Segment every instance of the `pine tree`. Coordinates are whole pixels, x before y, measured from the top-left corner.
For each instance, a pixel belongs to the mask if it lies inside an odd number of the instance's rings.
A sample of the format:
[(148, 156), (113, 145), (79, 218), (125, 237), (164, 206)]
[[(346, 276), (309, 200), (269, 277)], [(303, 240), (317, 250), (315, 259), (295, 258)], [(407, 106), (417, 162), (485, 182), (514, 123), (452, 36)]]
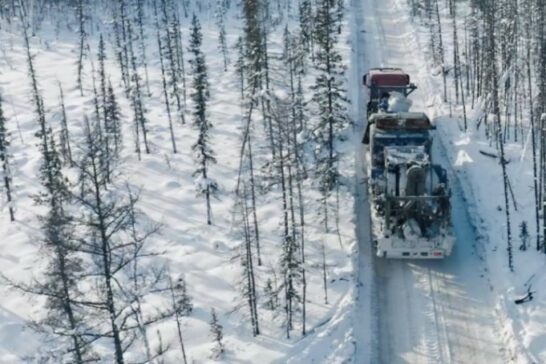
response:
[(218, 27), (218, 36), (219, 48), (222, 53), (224, 66), (224, 71), (227, 71), (228, 61), (229, 63), (227, 51), (228, 51), (225, 26), (226, 4), (226, 0), (217, 0), (216, 11), (216, 23)]
[(225, 348), (223, 342), (223, 326), (219, 322), (214, 308), (212, 308), (211, 311), (210, 329), (210, 333), (213, 338), (214, 342), (214, 346), (211, 353), (211, 358), (215, 360), (221, 359), (225, 351)]
[(64, 96), (62, 86), (59, 82), (60, 101), (61, 113), (61, 124), (60, 141), (61, 155), (65, 164), (73, 166), (73, 160), (70, 142), (70, 135), (68, 127), (68, 123), (65, 105), (64, 100)]
[(125, 38), (125, 29), (124, 4), (124, 0), (120, 0), (119, 7), (116, 7), (113, 13), (114, 39), (115, 40), (116, 56), (120, 69), (121, 76), (126, 93), (128, 94), (130, 79), (129, 81), (129, 76), (127, 56)]
[(86, 117), (86, 138), (85, 153), (79, 165), (80, 173), (81, 196), (77, 197), (81, 205), (89, 209), (89, 214), (82, 221), (88, 230), (87, 236), (89, 240), (84, 243), (93, 256), (96, 267), (97, 286), (99, 290), (98, 295), (101, 300), (101, 310), (108, 315), (104, 323), (108, 323), (107, 327), (113, 342), (115, 353), (115, 363), (124, 364), (124, 346), (122, 330), (118, 317), (121, 313), (118, 304), (115, 280), (116, 275), (126, 263), (125, 258), (126, 252), (118, 248), (121, 243), (116, 239), (129, 215), (126, 205), (120, 206), (119, 202), (108, 198), (105, 187), (108, 183), (103, 169), (100, 168), (102, 164), (101, 143), (97, 125), (91, 125)]
[(6, 126), (7, 120), (3, 112), (3, 101), (1, 93), (0, 95), (0, 163), (2, 164), (2, 168), (5, 192), (11, 221), (15, 221), (15, 217), (12, 196), (12, 177), (10, 172), (9, 153), (8, 149), (10, 145), (8, 134)]
[(109, 160), (105, 140), (105, 135), (104, 129), (102, 123), (103, 118), (102, 117), (100, 103), (100, 96), (96, 84), (96, 80), (94, 63), (91, 60), (92, 80), (93, 99), (95, 126), (99, 140), (99, 144), (101, 149), (100, 167), (104, 172), (107, 177), (105, 181), (106, 183), (110, 177), (110, 171)]
[(314, 56), (314, 41), (313, 34), (314, 30), (313, 17), (313, 9), (311, 0), (300, 0), (299, 4), (299, 8), (300, 38), (303, 48), (308, 55)]
[(32, 98), (39, 129), (35, 135), (40, 141), (40, 152), (42, 156), (42, 162), (39, 173), (39, 177), (44, 190), (35, 197), (36, 202), (48, 208), (46, 216), (40, 218), (43, 235), (43, 246), (51, 257), (45, 275), (46, 282), (41, 283), (28, 287), (17, 285), (21, 289), (30, 293), (47, 297), (48, 312), (46, 317), (40, 324), (67, 340), (66, 347), (59, 349), (71, 355), (74, 362), (79, 364), (84, 362), (88, 356), (88, 340), (82, 334), (80, 328), (85, 325), (84, 317), (75, 301), (80, 295), (77, 285), (81, 264), (78, 259), (73, 253), (75, 243), (72, 232), (72, 219), (68, 216), (64, 207), (69, 199), (68, 189), (62, 172), (60, 159), (51, 129), (47, 123), (44, 104), (38, 83), (30, 47), (28, 30), (29, 26), (23, 18), (23, 33), (28, 69), (28, 74), (31, 82)]
[(172, 147), (173, 153), (176, 154), (177, 152), (177, 148), (173, 125), (171, 110), (171, 107), (169, 99), (169, 93), (167, 83), (165, 63), (164, 52), (161, 33), (161, 29), (159, 21), (157, 6), (157, 0), (154, 0), (153, 4), (154, 10), (155, 25), (156, 29), (156, 34), (160, 64), (161, 72), (162, 86), (163, 94), (167, 115)]
[(131, 97), (131, 81), (132, 77), (131, 72), (131, 61), (129, 53), (129, 45), (132, 40), (128, 33), (128, 27), (130, 23), (127, 16), (127, 8), (125, 0), (118, 0), (119, 2), (120, 21), (121, 35), (121, 49), (123, 62), (122, 75), (125, 75), (125, 92), (127, 97)]
[(193, 307), (190, 303), (189, 298), (186, 294), (186, 288), (185, 281), (180, 277), (176, 285), (172, 282), (172, 278), (169, 274), (169, 290), (171, 297), (172, 310), (173, 310), (176, 323), (179, 342), (183, 359), (184, 364), (187, 364), (186, 352), (182, 333), (181, 317), (182, 317), (190, 313)]
[[(171, 97), (174, 97), (176, 104), (176, 108), (178, 119), (181, 123), (185, 123), (184, 109), (181, 97), (180, 96), (180, 84), (181, 80), (180, 69), (181, 65), (178, 61), (177, 52), (177, 38), (178, 30), (175, 25), (172, 29), (171, 26), (171, 19), (169, 16), (170, 10), (173, 8), (169, 6), (168, 0), (160, 0), (161, 19), (161, 23), (163, 30), (163, 44), (165, 48), (164, 54), (165, 54), (167, 63), (166, 68), (167, 69), (168, 83), (171, 88)], [(178, 54), (182, 51), (180, 48)]]
[(520, 230), (519, 235), (521, 243), (520, 248), (520, 250), (525, 251), (527, 250), (527, 246), (530, 235), (528, 229), (527, 223), (526, 221), (522, 221), (519, 226)]
[[(85, 117), (85, 141), (82, 159), (78, 162), (80, 193), (71, 195), (82, 211), (78, 221), (82, 230), (79, 252), (86, 255), (91, 265), (86, 274), (89, 286), (94, 288), (94, 301), (82, 303), (96, 320), (94, 324), (94, 337), (109, 340), (113, 348), (113, 360), (118, 364), (125, 363), (127, 351), (137, 342), (134, 337), (140, 337), (146, 347), (146, 327), (164, 318), (166, 313), (161, 310), (154, 310), (154, 313), (145, 312), (138, 302), (145, 302), (148, 296), (157, 292), (162, 281), (140, 261), (156, 254), (148, 248), (149, 238), (158, 231), (158, 227), (144, 228), (142, 222), (137, 222), (137, 218), (142, 215), (135, 210), (139, 198), (129, 189), (128, 194), (121, 194), (112, 180), (108, 182), (106, 172), (101, 166), (104, 156), (97, 123), (92, 124)], [(134, 289), (129, 290), (118, 282), (132, 281)], [(149, 344), (146, 352), (150, 353)]]
[(264, 295), (266, 298), (266, 302), (265, 306), (267, 310), (274, 311), (277, 309), (278, 301), (277, 291), (273, 286), (273, 282), (270, 277), (269, 279), (268, 277), (264, 290)]
[[(305, 52), (301, 40), (291, 35), (286, 27), (284, 37), (284, 42), (283, 59), (289, 75), (288, 84), (290, 99), (289, 114), (290, 112), (290, 122), (286, 124), (286, 142), (289, 149), (288, 154), (289, 165), (290, 207), (291, 215), (292, 237), (295, 241), (300, 236), (301, 281), (302, 323), (302, 335), (306, 335), (306, 302), (307, 286), (305, 264), (305, 204), (302, 191), (303, 189), (302, 184), (305, 177), (305, 167), (302, 154), (303, 147), (302, 143), (298, 139), (298, 134), (306, 133), (306, 121), (304, 107), (303, 89), (302, 88), (301, 79), (304, 72), (304, 63), (303, 61)], [(299, 222), (296, 222), (293, 186), (294, 182), (296, 185), (298, 204)], [(295, 170), (294, 174), (291, 169)]]
[(108, 135), (113, 144), (112, 159), (118, 159), (122, 146), (121, 121), (121, 112), (114, 92), (113, 87), (110, 81), (108, 81), (107, 93), (105, 103), (105, 111), (104, 109), (106, 123), (105, 127), (105, 131)]
[[(257, 9), (261, 21), (259, 25), (261, 34), (261, 46), (255, 50), (260, 53), (261, 65), (255, 70), (259, 70), (260, 74), (258, 78), (261, 83), (262, 90), (259, 94), (259, 100), (261, 107), (261, 113), (267, 129), (267, 134), (269, 141), (271, 154), (271, 158), (274, 159), (276, 152), (276, 145), (274, 141), (274, 130), (272, 119), (272, 108), (271, 101), (272, 95), (271, 90), (272, 86), (272, 82), (270, 74), (270, 63), (268, 45), (269, 41), (268, 38), (269, 30), (268, 26), (269, 10), (269, 1), (264, 1), (266, 2), (259, 3)], [(250, 55), (247, 57), (250, 59), (255, 58)]]
[(324, 242), (322, 242), (321, 247), (321, 254), (322, 260), (321, 264), (322, 272), (323, 287), (324, 291), (324, 300), (325, 304), (328, 304), (328, 290), (327, 281), (328, 277), (327, 272), (326, 251), (325, 247)]
[(240, 249), (240, 255), (242, 270), (242, 297), (248, 302), (249, 313), (253, 336), (260, 335), (258, 307), (258, 300), (252, 246), (252, 242), (254, 235), (252, 231), (249, 214), (250, 214), (250, 209), (248, 205), (249, 195), (249, 188), (246, 181), (243, 180), (241, 184), (241, 193), (239, 197), (239, 202), (237, 207), (241, 210), (243, 240)]
[(237, 50), (237, 60), (235, 64), (235, 71), (238, 77), (239, 82), (240, 86), (240, 92), (241, 104), (243, 104), (245, 97), (245, 58), (245, 44), (242, 38), (239, 37), (235, 46)]
[(106, 57), (105, 46), (102, 34), (102, 32), (99, 37), (99, 43), (97, 56), (99, 65), (98, 73), (99, 79), (99, 89), (100, 91), (96, 98), (98, 106), (98, 109), (102, 109), (102, 117), (97, 123), (102, 123), (101, 130), (103, 130), (103, 137), (106, 166), (105, 167), (108, 174), (108, 179), (109, 179), (111, 167), (110, 165), (112, 156), (111, 135), (110, 131), (112, 127), (109, 123), (107, 104), (107, 78), (105, 66)]
[(209, 168), (210, 164), (216, 163), (213, 152), (209, 144), (209, 132), (212, 126), (208, 119), (207, 112), (207, 104), (210, 96), (205, 57), (201, 49), (202, 41), (201, 27), (197, 18), (194, 13), (193, 17), (189, 51), (193, 54), (193, 58), (190, 62), (193, 78), (191, 97), (193, 104), (194, 125), (199, 133), (197, 142), (191, 147), (194, 152), (197, 160), (198, 166), (194, 174), (198, 179), (198, 193), (205, 196), (207, 212), (207, 224), (212, 224), (211, 198), (217, 194), (218, 188), (217, 183), (210, 178)]
[(145, 5), (143, 0), (137, 0), (135, 5), (136, 7), (136, 22), (138, 26), (138, 43), (139, 47), (141, 64), (144, 68), (146, 89), (147, 89), (147, 95), (150, 96), (151, 94), (149, 83), (149, 76), (147, 59), (146, 48), (146, 42), (145, 27), (144, 20), (146, 16), (144, 12)]
[(316, 143), (318, 151), (316, 157), (316, 172), (320, 181), (320, 189), (322, 194), (323, 220), (326, 230), (328, 230), (328, 199), (332, 190), (337, 186), (339, 178), (337, 167), (338, 156), (335, 147), (335, 142), (338, 132), (348, 124), (346, 109), (347, 100), (345, 94), (342, 78), (344, 70), (341, 64), (341, 56), (336, 49), (337, 37), (335, 6), (335, 0), (319, 0), (317, 6), (315, 39), (316, 43), (316, 60), (315, 64), (318, 74), (313, 88), (314, 92), (313, 98), (318, 107), (319, 115), (319, 121), (315, 134)]
[(494, 22), (496, 7), (495, 0), (487, 0), (488, 6), (486, 15), (486, 30), (487, 34), (489, 66), (488, 73), (489, 85), (492, 98), (492, 112), (495, 117), (495, 131), (496, 141), (500, 151), (501, 167), (503, 178), (506, 225), (507, 239), (507, 248), (508, 264), (510, 271), (514, 271), (512, 245), (512, 238), (510, 214), (510, 205), (509, 201), (507, 163), (504, 151), (504, 142), (502, 136), (502, 131), (498, 91), (498, 73), (496, 61), (496, 49), (495, 22)]
[(280, 259), (280, 272), (283, 277), (283, 283), (281, 288), (284, 290), (284, 308), (286, 316), (285, 325), (287, 338), (290, 338), (290, 333), (293, 328), (294, 312), (298, 310), (297, 304), (301, 302), (301, 298), (298, 292), (298, 289), (301, 282), (301, 266), (299, 246), (296, 238), (294, 204), (292, 181), (291, 162), (291, 158), (289, 158), (289, 150), (287, 146), (292, 135), (289, 131), (289, 126), (292, 122), (290, 116), (291, 111), (289, 103), (275, 98), (273, 120), (276, 127), (276, 136), (275, 141), (277, 145), (277, 154), (274, 162), (278, 170), (278, 176), (282, 194), (282, 247)]
[(141, 259), (144, 255), (141, 251), (144, 247), (147, 238), (159, 230), (159, 226), (143, 232), (139, 227), (139, 214), (135, 205), (139, 198), (133, 192), (130, 187), (127, 187), (129, 196), (128, 217), (128, 230), (129, 240), (133, 248), (132, 253), (131, 269), (128, 274), (128, 279), (132, 284), (132, 289), (123, 290), (123, 294), (128, 303), (133, 316), (134, 321), (143, 344), (147, 362), (151, 362), (158, 357), (152, 357), (152, 352), (148, 336), (148, 326), (156, 320), (161, 320), (165, 314), (161, 313), (155, 319), (146, 314), (144, 305), (148, 296), (153, 292), (158, 291), (158, 282), (164, 281), (164, 271), (163, 269), (151, 275), (142, 273)]
[(181, 82), (181, 86), (183, 99), (183, 104), (182, 123), (185, 124), (185, 113), (187, 101), (186, 79), (184, 57), (184, 51), (182, 37), (181, 27), (179, 19), (178, 3), (174, 1), (171, 1), (170, 5), (170, 11), (172, 15), (170, 28), (174, 38), (175, 51), (176, 59), (176, 69), (178, 73), (178, 78)]
[(176, 312), (181, 316), (189, 316), (193, 310), (193, 305), (191, 296), (188, 294), (186, 282), (183, 277), (179, 277), (174, 283), (172, 287), (173, 298)]
[[(244, 47), (240, 47), (245, 51), (245, 59), (244, 66), (241, 71), (247, 78), (245, 95), (244, 99), (246, 103), (243, 113), (244, 125), (243, 135), (239, 158), (239, 167), (236, 191), (237, 199), (248, 197), (248, 191), (243, 191), (242, 185), (246, 182), (246, 188), (250, 189), (251, 209), (249, 212), (252, 218), (252, 228), (248, 230), (253, 232), (254, 236), (251, 240), (256, 244), (258, 265), (261, 265), (259, 224), (257, 216), (256, 177), (255, 173), (253, 148), (252, 143), (252, 132), (254, 113), (259, 104), (258, 92), (262, 84), (263, 51), (264, 43), (262, 38), (263, 34), (260, 22), (260, 2), (256, 0), (245, 0), (242, 5), (243, 15), (245, 20), (244, 31)], [(274, 150), (273, 145), (271, 123), (269, 123), (269, 132), (271, 149)], [(244, 181), (245, 175), (248, 172), (248, 182)], [(242, 201), (244, 206), (248, 201)], [(258, 327), (256, 318), (256, 325), (252, 326)]]
[(129, 40), (129, 55), (132, 71), (132, 78), (133, 86), (131, 92), (131, 99), (133, 106), (135, 130), (135, 145), (138, 156), (140, 160), (140, 136), (141, 134), (146, 154), (150, 154), (150, 149), (148, 141), (148, 132), (147, 125), (148, 121), (146, 117), (146, 109), (144, 105), (144, 98), (142, 93), (141, 78), (138, 72), (136, 55), (133, 48), (133, 33), (131, 24), (129, 23), (127, 28), (127, 32)]
[(82, 81), (83, 63), (84, 57), (86, 56), (86, 52), (87, 44), (86, 45), (87, 37), (87, 33), (85, 29), (85, 21), (84, 4), (83, 0), (78, 0), (77, 9), (78, 13), (79, 29), (79, 45), (77, 71), (77, 84), (80, 91), (81, 96), (83, 96), (83, 79)]

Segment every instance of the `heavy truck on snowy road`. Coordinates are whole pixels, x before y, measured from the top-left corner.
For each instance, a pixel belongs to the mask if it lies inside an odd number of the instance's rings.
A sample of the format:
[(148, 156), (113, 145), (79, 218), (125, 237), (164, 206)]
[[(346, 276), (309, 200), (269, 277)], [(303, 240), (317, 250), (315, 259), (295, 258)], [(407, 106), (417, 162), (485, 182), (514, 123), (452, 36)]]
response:
[(378, 256), (386, 258), (433, 259), (443, 258), (450, 255), (454, 242), (451, 224), (450, 193), (446, 170), (439, 165), (433, 163), (432, 148), (434, 127), (427, 116), (421, 112), (409, 112), (409, 101), (405, 98), (417, 88), (410, 82), (409, 76), (399, 69), (389, 68), (370, 69), (363, 79), (364, 84), (369, 90), (367, 126), (362, 142), (368, 146), (368, 182), (371, 224), (371, 236)]

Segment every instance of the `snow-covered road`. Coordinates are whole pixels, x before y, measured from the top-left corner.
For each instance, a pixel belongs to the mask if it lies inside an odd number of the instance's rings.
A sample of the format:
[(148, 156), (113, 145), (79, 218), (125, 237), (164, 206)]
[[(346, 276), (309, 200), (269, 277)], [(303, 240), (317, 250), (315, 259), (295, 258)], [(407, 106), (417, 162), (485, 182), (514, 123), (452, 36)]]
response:
[[(452, 256), (442, 261), (403, 261), (376, 259), (371, 252), (369, 234), (369, 208), (364, 180), (364, 150), (356, 138), (355, 142), (357, 187), (355, 209), (360, 252), (359, 257), (359, 299), (356, 314), (355, 335), (357, 342), (357, 363), (466, 363), (501, 363), (505, 361), (485, 265), (471, 224), (463, 195), (454, 175), (450, 174), (452, 192), (453, 222), (457, 240)], [(415, 33), (415, 29), (408, 16), (404, 0), (352, 0), (353, 51), (352, 80), (353, 115), (358, 121), (357, 134), (362, 131), (365, 117), (365, 93), (361, 86), (361, 75), (370, 67), (387, 66), (400, 67), (409, 73), (419, 88), (412, 96), (414, 111), (424, 111), (432, 117), (437, 116), (431, 99), (441, 91), (434, 87)], [(448, 161), (440, 142), (436, 140), (434, 150), (436, 162), (448, 166)], [(364, 319), (371, 315), (371, 320)]]

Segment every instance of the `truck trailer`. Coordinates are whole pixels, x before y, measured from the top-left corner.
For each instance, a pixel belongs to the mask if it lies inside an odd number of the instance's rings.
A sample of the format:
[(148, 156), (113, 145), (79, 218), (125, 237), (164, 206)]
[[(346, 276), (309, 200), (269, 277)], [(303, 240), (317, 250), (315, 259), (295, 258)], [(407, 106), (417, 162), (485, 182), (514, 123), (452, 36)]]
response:
[[(416, 88), (400, 69), (372, 69), (364, 78), (365, 84), (370, 90), (370, 100), (368, 104), (368, 121), (363, 140), (369, 154), (369, 162), (367, 168), (371, 223), (371, 239), (375, 246), (377, 255), (385, 258), (434, 259), (443, 258), (450, 255), (455, 240), (452, 232), (451, 217), (450, 194), (446, 170), (442, 166), (433, 163), (432, 147), (434, 128), (427, 116), (421, 112), (390, 112), (380, 107), (380, 98), (393, 91), (406, 96)], [(380, 77), (384, 73), (385, 79)]]

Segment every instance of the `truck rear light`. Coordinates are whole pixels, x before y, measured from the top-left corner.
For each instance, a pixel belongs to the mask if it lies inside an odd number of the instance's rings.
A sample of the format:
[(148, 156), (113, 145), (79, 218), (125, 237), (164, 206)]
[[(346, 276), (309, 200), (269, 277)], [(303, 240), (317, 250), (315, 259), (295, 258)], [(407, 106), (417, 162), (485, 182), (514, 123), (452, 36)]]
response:
[(433, 256), (439, 257), (437, 256), (442, 256), (442, 252), (440, 251), (435, 251), (433, 252)]

